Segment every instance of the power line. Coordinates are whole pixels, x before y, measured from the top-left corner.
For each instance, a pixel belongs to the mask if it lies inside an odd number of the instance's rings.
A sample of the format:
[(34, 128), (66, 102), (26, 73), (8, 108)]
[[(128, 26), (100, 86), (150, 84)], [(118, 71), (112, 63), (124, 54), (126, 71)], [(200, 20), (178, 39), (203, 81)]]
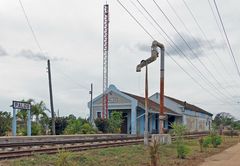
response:
[(174, 47), (172, 45), (171, 48), (172, 46), (175, 50), (174, 46), (175, 48), (176, 47), (179, 52), (181, 52), (181, 53), (193, 67), (193, 68), (197, 70), (197, 73), (201, 78), (203, 80), (209, 85), (213, 87), (218, 93), (225, 97), (226, 97), (221, 91), (206, 78), (203, 74), (191, 61), (183, 52), (175, 43), (164, 30), (160, 25), (154, 18), (147, 10), (142, 4), (139, 0), (137, 0), (138, 3), (151, 18), (155, 23), (161, 30), (172, 43), (173, 43)]
[[(44, 53), (41, 46), (39, 41), (38, 40), (33, 28), (31, 25), (30, 21), (24, 7), (22, 2), (20, 1), (22, 0), (19, 0), (20, 5), (21, 7), (26, 20), (29, 28), (34, 39), (34, 40), (36, 43), (41, 53), (44, 54)], [(57, 71), (59, 72), (57, 73), (59, 73), (71, 80), (75, 83), (82, 88), (87, 89), (85, 90), (89, 90), (89, 88), (83, 86), (74, 80), (66, 74), (62, 72)]]
[(214, 94), (210, 91), (209, 91), (204, 87), (193, 77), (189, 74), (190, 73), (186, 71), (175, 59), (166, 52), (166, 53), (168, 56), (169, 57), (170, 57), (173, 62), (180, 68), (181, 68), (182, 71), (186, 74), (199, 86), (208, 93), (213, 96), (217, 99), (219, 100), (217, 96), (214, 95), (216, 94)]
[[(240, 72), (237, 65), (232, 49), (226, 33), (222, 20), (220, 14), (218, 10), (217, 4), (216, 4), (215, 0), (214, 1), (214, 3), (219, 17), (221, 24), (222, 25), (225, 36), (230, 50), (232, 56), (237, 70), (239, 76), (240, 78)], [(198, 22), (196, 18), (188, 5), (185, 0), (182, 0), (185, 6), (188, 10), (190, 14), (199, 28), (201, 32), (204, 36), (206, 39), (206, 36), (204, 32)], [(209, 43), (211, 47), (212, 50), (213, 48), (213, 47), (210, 42)]]
[[(229, 49), (228, 50), (226, 46), (228, 45), (226, 41), (223, 33), (219, 24), (217, 20), (217, 17), (215, 13), (212, 5), (210, 1), (211, 0), (208, 0), (208, 3), (210, 7), (212, 15), (213, 15), (214, 20), (216, 24), (222, 39), (225, 43), (226, 45), (224, 48), (224, 49), (231, 58), (231, 53)], [(229, 77), (231, 77), (232, 80), (235, 80), (235, 78), (231, 75), (229, 71), (221, 60), (220, 56), (216, 56), (219, 60), (219, 61), (224, 69), (224, 70)]]
[(212, 14), (216, 24), (220, 33), (222, 40), (225, 41), (224, 36), (224, 35), (221, 30), (221, 28), (217, 20), (217, 17), (215, 13), (214, 14), (214, 10), (210, 1), (211, 0), (208, 0), (208, 3), (210, 7), (211, 11)]
[(57, 72), (66, 78), (68, 78), (68, 80), (70, 80), (77, 85), (83, 89), (88, 90), (89, 92), (89, 88), (86, 87), (81, 84), (75, 80), (70, 77), (70, 76), (63, 72)]
[[(195, 80), (180, 64), (170, 56), (169, 56), (187, 75), (197, 84), (202, 88), (208, 93), (210, 93), (210, 95), (214, 97), (218, 100), (219, 100), (218, 96), (216, 96), (209, 91), (200, 84), (199, 81)], [(117, 0), (120, 5), (128, 12), (130, 16), (136, 18), (131, 14), (130, 13), (130, 12), (122, 3), (121, 4), (119, 0)], [(160, 30), (161, 28), (165, 34), (166, 35), (168, 36), (165, 32), (161, 27), (150, 14), (149, 14), (147, 10), (145, 10), (150, 16), (158, 26), (160, 26)], [(139, 21), (137, 19), (133, 19), (138, 23), (139, 25)], [(146, 34), (148, 34), (151, 39), (152, 37), (152, 35), (149, 35), (149, 33)], [(146, 29), (142, 26), (140, 26), (140, 27)], [(168, 42), (167, 39), (166, 41)], [(172, 42), (174, 43), (173, 40)], [(173, 45), (172, 47), (174, 48)], [(178, 48), (177, 45), (176, 47)], [(222, 101), (225, 102), (227, 101)]]
[(221, 25), (223, 29), (224, 34), (228, 44), (228, 46), (230, 50), (234, 63), (239, 77), (240, 77), (240, 73), (239, 68), (234, 55), (230, 42), (225, 29), (221, 16), (217, 5), (216, 1), (214, 0), (214, 3), (218, 16), (221, 23)]
[[(204, 49), (202, 49), (202, 46), (197, 39), (196, 40), (191, 31), (186, 25), (179, 15), (175, 9), (171, 4), (169, 1), (170, 0), (166, 0), (168, 4), (183, 26), (192, 39), (193, 40), (195, 41), (201, 50), (201, 51), (205, 53)], [(227, 79), (223, 77), (225, 76), (220, 72), (219, 71), (216, 67), (215, 65), (207, 55), (204, 57), (207, 57), (208, 60), (214, 68), (218, 74), (218, 75), (222, 76), (220, 77), (225, 79), (223, 80), (227, 83), (228, 83)], [(214, 52), (215, 52), (215, 54), (217, 58), (220, 62), (225, 70), (223, 71), (227, 71), (221, 60), (217, 55), (215, 51), (211, 50)], [(217, 81), (218, 85), (222, 88), (220, 89), (224, 89), (224, 88), (218, 80), (215, 79), (215, 81)], [(232, 94), (227, 91), (225, 92), (228, 92), (229, 95), (232, 96)], [(205, 40), (207, 40), (206, 37)], [(228, 73), (227, 75), (229, 75)]]
[[(189, 49), (190, 49), (192, 53), (197, 59), (200, 63), (206, 70), (211, 76), (219, 85), (220, 86), (222, 87), (220, 83), (212, 73), (202, 61), (196, 54), (193, 50), (189, 43), (188, 43), (177, 29), (174, 24), (173, 24), (169, 18), (162, 9), (159, 5), (155, 0), (153, 0), (154, 3), (157, 7), (167, 20), (174, 29), (175, 31), (180, 37), (184, 42)], [(227, 96), (223, 93), (211, 82), (203, 75), (206, 80), (220, 93), (224, 96), (226, 97), (226, 99), (232, 100), (231, 98)], [(136, 1), (140, 2), (138, 0)]]
[(117, 0), (117, 1), (124, 9), (137, 23), (145, 32), (146, 33), (150, 36), (151, 39), (155, 40), (153, 36), (145, 29), (147, 28), (143, 28), (145, 27), (132, 15), (126, 7), (122, 4), (120, 0)]
[[(231, 74), (226, 71), (228, 71), (225, 66), (223, 62), (221, 61), (220, 56), (218, 56), (213, 46), (209, 40), (207, 40), (207, 35), (205, 33), (197, 20), (197, 19), (194, 15), (192, 11), (188, 5), (185, 0), (182, 0), (186, 8), (190, 14), (194, 21), (201, 33), (205, 40), (208, 44), (210, 46), (210, 50), (212, 50), (214, 54), (217, 58), (223, 67), (225, 71), (227, 74), (228, 75), (232, 77), (232, 75)], [(213, 14), (215, 17), (214, 11)], [(211, 8), (211, 5), (210, 6)], [(221, 31), (220, 32), (221, 34)]]
[(37, 45), (37, 46), (42, 54), (44, 54), (44, 53), (36, 36), (32, 26), (31, 25), (28, 17), (25, 10), (23, 5), (21, 1), (22, 0), (19, 0), (20, 5), (22, 9), (23, 13), (29, 27), (33, 37)]

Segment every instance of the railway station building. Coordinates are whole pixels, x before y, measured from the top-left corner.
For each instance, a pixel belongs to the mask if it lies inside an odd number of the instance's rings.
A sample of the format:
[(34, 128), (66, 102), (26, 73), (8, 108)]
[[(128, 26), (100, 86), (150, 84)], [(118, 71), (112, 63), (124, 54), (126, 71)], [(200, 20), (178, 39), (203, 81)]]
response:
[[(106, 93), (108, 94), (108, 118), (112, 111), (121, 111), (123, 120), (121, 128), (121, 133), (130, 134), (137, 134), (141, 135), (144, 133), (145, 109), (145, 98), (140, 96), (121, 91), (114, 86), (115, 85), (110, 85)], [(210, 129), (212, 121), (212, 114), (198, 107), (188, 103), (168, 96), (164, 96), (164, 111), (166, 118), (164, 121), (164, 127), (166, 130), (171, 129), (171, 124), (175, 122), (177, 123), (181, 123), (187, 126), (187, 127), (190, 132), (195, 131), (207, 131)], [(149, 133), (158, 133), (159, 129), (159, 93), (156, 93), (149, 97), (148, 104), (148, 127)], [(102, 100), (103, 94), (101, 94), (93, 99), (93, 119), (101, 118), (102, 114)], [(88, 105), (90, 109), (90, 101)]]

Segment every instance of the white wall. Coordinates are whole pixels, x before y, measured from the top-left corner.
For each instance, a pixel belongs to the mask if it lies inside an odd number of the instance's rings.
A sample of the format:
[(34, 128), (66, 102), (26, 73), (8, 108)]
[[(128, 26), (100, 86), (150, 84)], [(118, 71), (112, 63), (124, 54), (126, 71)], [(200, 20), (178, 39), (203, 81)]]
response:
[[(183, 106), (182, 106), (179, 104), (173, 101), (166, 97), (164, 97), (164, 105), (165, 107), (170, 109), (171, 110), (172, 110), (177, 113), (181, 115), (182, 115)], [(159, 93), (156, 93), (149, 98), (150, 99), (155, 102), (159, 104), (160, 103), (159, 98), (160, 98)]]

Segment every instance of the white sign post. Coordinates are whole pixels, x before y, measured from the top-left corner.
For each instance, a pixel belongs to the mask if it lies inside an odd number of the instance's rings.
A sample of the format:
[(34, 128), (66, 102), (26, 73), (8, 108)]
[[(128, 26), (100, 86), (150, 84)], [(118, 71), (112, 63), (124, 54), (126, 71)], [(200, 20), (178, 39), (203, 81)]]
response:
[(12, 108), (13, 106), (13, 117), (12, 128), (12, 132), (13, 136), (16, 136), (16, 129), (17, 125), (16, 114), (16, 109), (27, 110), (28, 115), (27, 128), (27, 135), (30, 136), (31, 136), (31, 114), (30, 112), (31, 108), (31, 104), (27, 102), (17, 101), (13, 101)]

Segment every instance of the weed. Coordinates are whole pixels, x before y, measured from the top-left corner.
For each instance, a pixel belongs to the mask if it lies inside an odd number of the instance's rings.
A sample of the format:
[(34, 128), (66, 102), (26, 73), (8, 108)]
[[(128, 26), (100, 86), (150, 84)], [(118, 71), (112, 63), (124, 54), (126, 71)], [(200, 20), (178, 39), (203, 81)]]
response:
[(70, 159), (71, 156), (72, 158), (73, 154), (73, 153), (63, 150), (60, 150), (57, 155), (58, 157), (55, 164), (57, 166), (70, 166), (75, 165)]
[(159, 158), (159, 151), (160, 143), (158, 141), (154, 140), (149, 147), (149, 151), (150, 155), (151, 163), (152, 166), (157, 166), (157, 162)]

